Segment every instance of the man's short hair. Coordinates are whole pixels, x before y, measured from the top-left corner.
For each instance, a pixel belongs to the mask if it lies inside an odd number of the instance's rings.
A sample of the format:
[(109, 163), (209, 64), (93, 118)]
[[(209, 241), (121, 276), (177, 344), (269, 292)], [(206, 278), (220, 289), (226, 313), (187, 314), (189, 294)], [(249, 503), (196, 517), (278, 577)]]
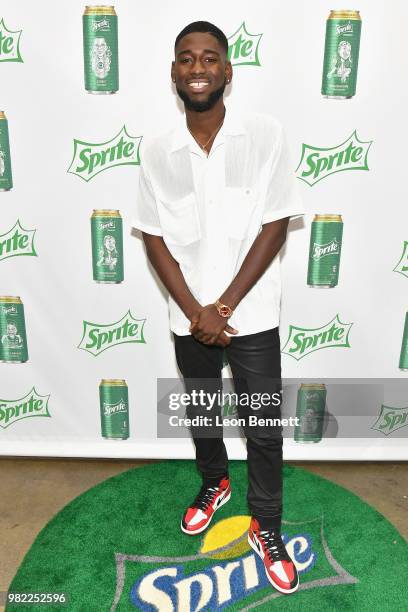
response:
[(202, 33), (208, 33), (215, 37), (219, 42), (224, 50), (228, 55), (228, 42), (227, 38), (223, 32), (218, 27), (211, 23), (206, 21), (196, 21), (188, 25), (180, 32), (176, 38), (175, 43), (175, 48), (179, 41), (185, 36), (191, 33), (199, 32)]

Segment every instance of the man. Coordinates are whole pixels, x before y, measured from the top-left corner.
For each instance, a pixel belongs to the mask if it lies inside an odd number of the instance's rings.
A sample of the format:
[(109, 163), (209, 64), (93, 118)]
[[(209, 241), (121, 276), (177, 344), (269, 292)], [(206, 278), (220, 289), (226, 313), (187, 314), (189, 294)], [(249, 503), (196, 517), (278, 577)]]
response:
[[(177, 362), (189, 391), (200, 389), (215, 393), (222, 388), (221, 376), (224, 349), (231, 368), (236, 394), (265, 392), (276, 395), (281, 386), (279, 323), (280, 283), (278, 252), (284, 244), (289, 217), (303, 214), (280, 125), (271, 117), (260, 115), (236, 116), (223, 106), (224, 87), (232, 80), (232, 67), (227, 58), (228, 44), (223, 32), (209, 22), (195, 22), (182, 30), (175, 40), (175, 56), (171, 70), (171, 78), (185, 107), (185, 115), (175, 129), (152, 142), (143, 153), (139, 190), (133, 226), (141, 230), (148, 257), (169, 292), (170, 326), (174, 337)], [(299, 583), (296, 569), (280, 537), (282, 506), (282, 428), (244, 428), (247, 440), (249, 486), (247, 499), (252, 518), (248, 535), (249, 544), (263, 560), (268, 580), (282, 593), (295, 592)], [(200, 491), (181, 519), (181, 530), (190, 535), (204, 532), (215, 511), (228, 501), (231, 495), (226, 448), (219, 432), (207, 435), (201, 430), (193, 432), (197, 466), (204, 481)], [(280, 416), (280, 407), (272, 404), (258, 411), (258, 416)], [(239, 415), (247, 418), (249, 411), (238, 404)], [(196, 414), (206, 413), (205, 406), (197, 409)]]

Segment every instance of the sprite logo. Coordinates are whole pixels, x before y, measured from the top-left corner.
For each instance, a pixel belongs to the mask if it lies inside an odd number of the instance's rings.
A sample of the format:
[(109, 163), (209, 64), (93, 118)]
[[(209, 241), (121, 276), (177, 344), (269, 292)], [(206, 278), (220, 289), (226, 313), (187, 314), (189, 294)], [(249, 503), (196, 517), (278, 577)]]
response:
[(7, 29), (3, 17), (0, 22), (0, 62), (23, 62), (20, 51), (20, 39), (22, 31), (23, 30), (13, 31)]
[(37, 256), (34, 246), (34, 237), (36, 230), (25, 230), (21, 225), (18, 219), (14, 226), (9, 231), (4, 234), (0, 235), (0, 261), (12, 257), (21, 255), (30, 256)]
[(408, 241), (404, 241), (402, 254), (400, 259), (393, 271), (394, 271), (403, 275), (408, 278)]
[(114, 346), (125, 343), (146, 343), (143, 334), (143, 329), (146, 319), (138, 319), (134, 318), (129, 310), (120, 321), (110, 324), (96, 324), (83, 320), (83, 335), (78, 348), (85, 350), (95, 356), (97, 356), (104, 351)]
[(99, 31), (110, 31), (110, 26), (109, 22), (106, 18), (101, 20), (92, 22), (92, 29), (94, 32)]
[(291, 325), (289, 327), (289, 335), (285, 345), (281, 353), (289, 355), (299, 360), (313, 352), (322, 349), (332, 347), (350, 347), (348, 337), (352, 323), (346, 324), (341, 322), (337, 314), (331, 321), (322, 327), (318, 328), (303, 328)]
[(106, 402), (103, 403), (103, 407), (104, 415), (105, 416), (107, 417), (117, 413), (126, 413), (127, 411), (127, 406), (125, 402), (121, 399), (115, 404), (110, 404)]
[(321, 180), (332, 174), (342, 171), (353, 170), (369, 170), (367, 159), (369, 149), (373, 141), (360, 141), (355, 130), (346, 141), (339, 145), (332, 148), (320, 148), (303, 143), (301, 158), (298, 166), (296, 170), (297, 178), (312, 186)]
[(142, 136), (137, 137), (133, 137), (128, 134), (125, 125), (120, 132), (111, 140), (107, 142), (99, 144), (90, 143), (74, 139), (74, 149), (73, 158), (67, 172), (75, 174), (87, 182), (103, 171), (116, 166), (127, 165), (140, 165), (139, 149)]
[(48, 402), (50, 395), (41, 396), (36, 391), (34, 387), (33, 387), (26, 396), (17, 400), (4, 400), (0, 399), (0, 426), (4, 429), (18, 421), (25, 418), (36, 417), (51, 417), (48, 410)]
[[(243, 515), (237, 515), (219, 521), (208, 529), (201, 542), (191, 542), (191, 547), (171, 556), (156, 555), (116, 553), (116, 589), (110, 612), (124, 609), (130, 603), (137, 610), (182, 611), (217, 610), (247, 610), (261, 605), (263, 609), (272, 609), (274, 600), (285, 596), (271, 588), (262, 561), (249, 545), (246, 535), (251, 517)], [(329, 547), (324, 533), (322, 518), (297, 522), (282, 521), (282, 539), (300, 575), (303, 589), (321, 588), (335, 585), (358, 583), (357, 579), (338, 563)]]
[(343, 34), (349, 33), (353, 33), (353, 26), (349, 20), (348, 24), (344, 25), (337, 25), (336, 27), (336, 31), (338, 35)]
[(104, 222), (100, 222), (99, 225), (99, 229), (102, 230), (106, 229), (110, 229), (114, 230), (115, 228), (115, 224), (114, 220), (109, 220), (111, 221)]
[(2, 309), (2, 313), (6, 315), (9, 314), (17, 314), (17, 308), (14, 306), (3, 306)]
[(382, 405), (377, 420), (371, 428), (372, 429), (377, 430), (387, 436), (389, 435), (398, 429), (408, 425), (408, 407), (399, 408), (389, 407), (385, 405)]
[(228, 38), (229, 47), (228, 48), (228, 58), (233, 66), (242, 65), (247, 65), (260, 66), (258, 51), (260, 40), (263, 34), (251, 35), (246, 29), (245, 22), (243, 22), (237, 31)]
[(324, 257), (328, 255), (335, 254), (339, 253), (339, 244), (335, 238), (331, 242), (321, 245), (314, 242), (313, 249), (313, 254), (312, 256), (314, 261), (317, 261)]

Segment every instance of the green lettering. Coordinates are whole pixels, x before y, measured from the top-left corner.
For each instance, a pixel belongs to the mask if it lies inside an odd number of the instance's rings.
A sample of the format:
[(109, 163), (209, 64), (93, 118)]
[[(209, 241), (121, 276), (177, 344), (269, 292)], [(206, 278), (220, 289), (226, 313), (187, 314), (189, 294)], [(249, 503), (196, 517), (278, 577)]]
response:
[(83, 163), (82, 167), (81, 165), (76, 167), (76, 172), (82, 172), (86, 170), (88, 168), (89, 164), (88, 154), (91, 152), (91, 148), (86, 148), (80, 151), (79, 158)]
[[(309, 176), (313, 173), (315, 173), (316, 165), (314, 158), (318, 158), (320, 153), (316, 152), (315, 153), (311, 153), (306, 159), (306, 163), (308, 167), (309, 166), (310, 170), (308, 171), (304, 171), (302, 172), (302, 176)], [(317, 174), (314, 175), (317, 176)]]
[(354, 162), (358, 162), (361, 158), (363, 150), (363, 148), (362, 147), (359, 147), (355, 148), (351, 155), (351, 160)]
[(300, 332), (300, 333), (294, 335), (293, 339), (294, 347), (289, 349), (289, 352), (295, 352), (299, 350), (301, 348), (302, 344), (302, 340), (305, 334), (304, 332)]
[(127, 142), (124, 148), (124, 155), (125, 157), (129, 157), (133, 154), (134, 148), (134, 143), (130, 142)]
[(243, 43), (241, 50), (241, 54), (244, 58), (245, 57), (249, 56), (252, 50), (253, 42), (250, 40), (247, 41)]

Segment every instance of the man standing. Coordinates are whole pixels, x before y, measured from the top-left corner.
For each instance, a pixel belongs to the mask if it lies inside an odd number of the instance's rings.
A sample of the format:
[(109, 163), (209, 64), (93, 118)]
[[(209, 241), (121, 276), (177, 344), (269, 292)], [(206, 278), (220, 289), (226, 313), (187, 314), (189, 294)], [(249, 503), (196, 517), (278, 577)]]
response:
[[(232, 80), (232, 67), (227, 58), (228, 42), (222, 30), (207, 22), (195, 22), (184, 28), (176, 38), (171, 77), (185, 108), (185, 115), (175, 129), (153, 141), (144, 152), (133, 226), (141, 230), (148, 258), (169, 292), (170, 327), (174, 337), (177, 363), (189, 390), (203, 388), (210, 393), (222, 389), (221, 375), (224, 349), (228, 358), (237, 395), (263, 392), (276, 397), (281, 388), (279, 325), (280, 289), (279, 252), (285, 241), (289, 218), (303, 214), (303, 206), (298, 196), (281, 126), (272, 117), (256, 114), (237, 115), (224, 108), (223, 95), (225, 87)], [(300, 584), (295, 566), (288, 554), (280, 536), (282, 508), (282, 432), (280, 427), (245, 427), (248, 459), (248, 503), (251, 515), (248, 542), (263, 561), (268, 579), (281, 593), (293, 593)], [(226, 449), (221, 434), (207, 436), (196, 429), (193, 433), (197, 466), (203, 481), (200, 491), (183, 516), (180, 527), (185, 534), (194, 535), (205, 530), (217, 509), (229, 500), (231, 493)], [(257, 411), (257, 417), (280, 417), (280, 406), (273, 403)], [(248, 417), (250, 410), (237, 404), (239, 416)], [(205, 407), (200, 407), (196, 414), (205, 412)]]

